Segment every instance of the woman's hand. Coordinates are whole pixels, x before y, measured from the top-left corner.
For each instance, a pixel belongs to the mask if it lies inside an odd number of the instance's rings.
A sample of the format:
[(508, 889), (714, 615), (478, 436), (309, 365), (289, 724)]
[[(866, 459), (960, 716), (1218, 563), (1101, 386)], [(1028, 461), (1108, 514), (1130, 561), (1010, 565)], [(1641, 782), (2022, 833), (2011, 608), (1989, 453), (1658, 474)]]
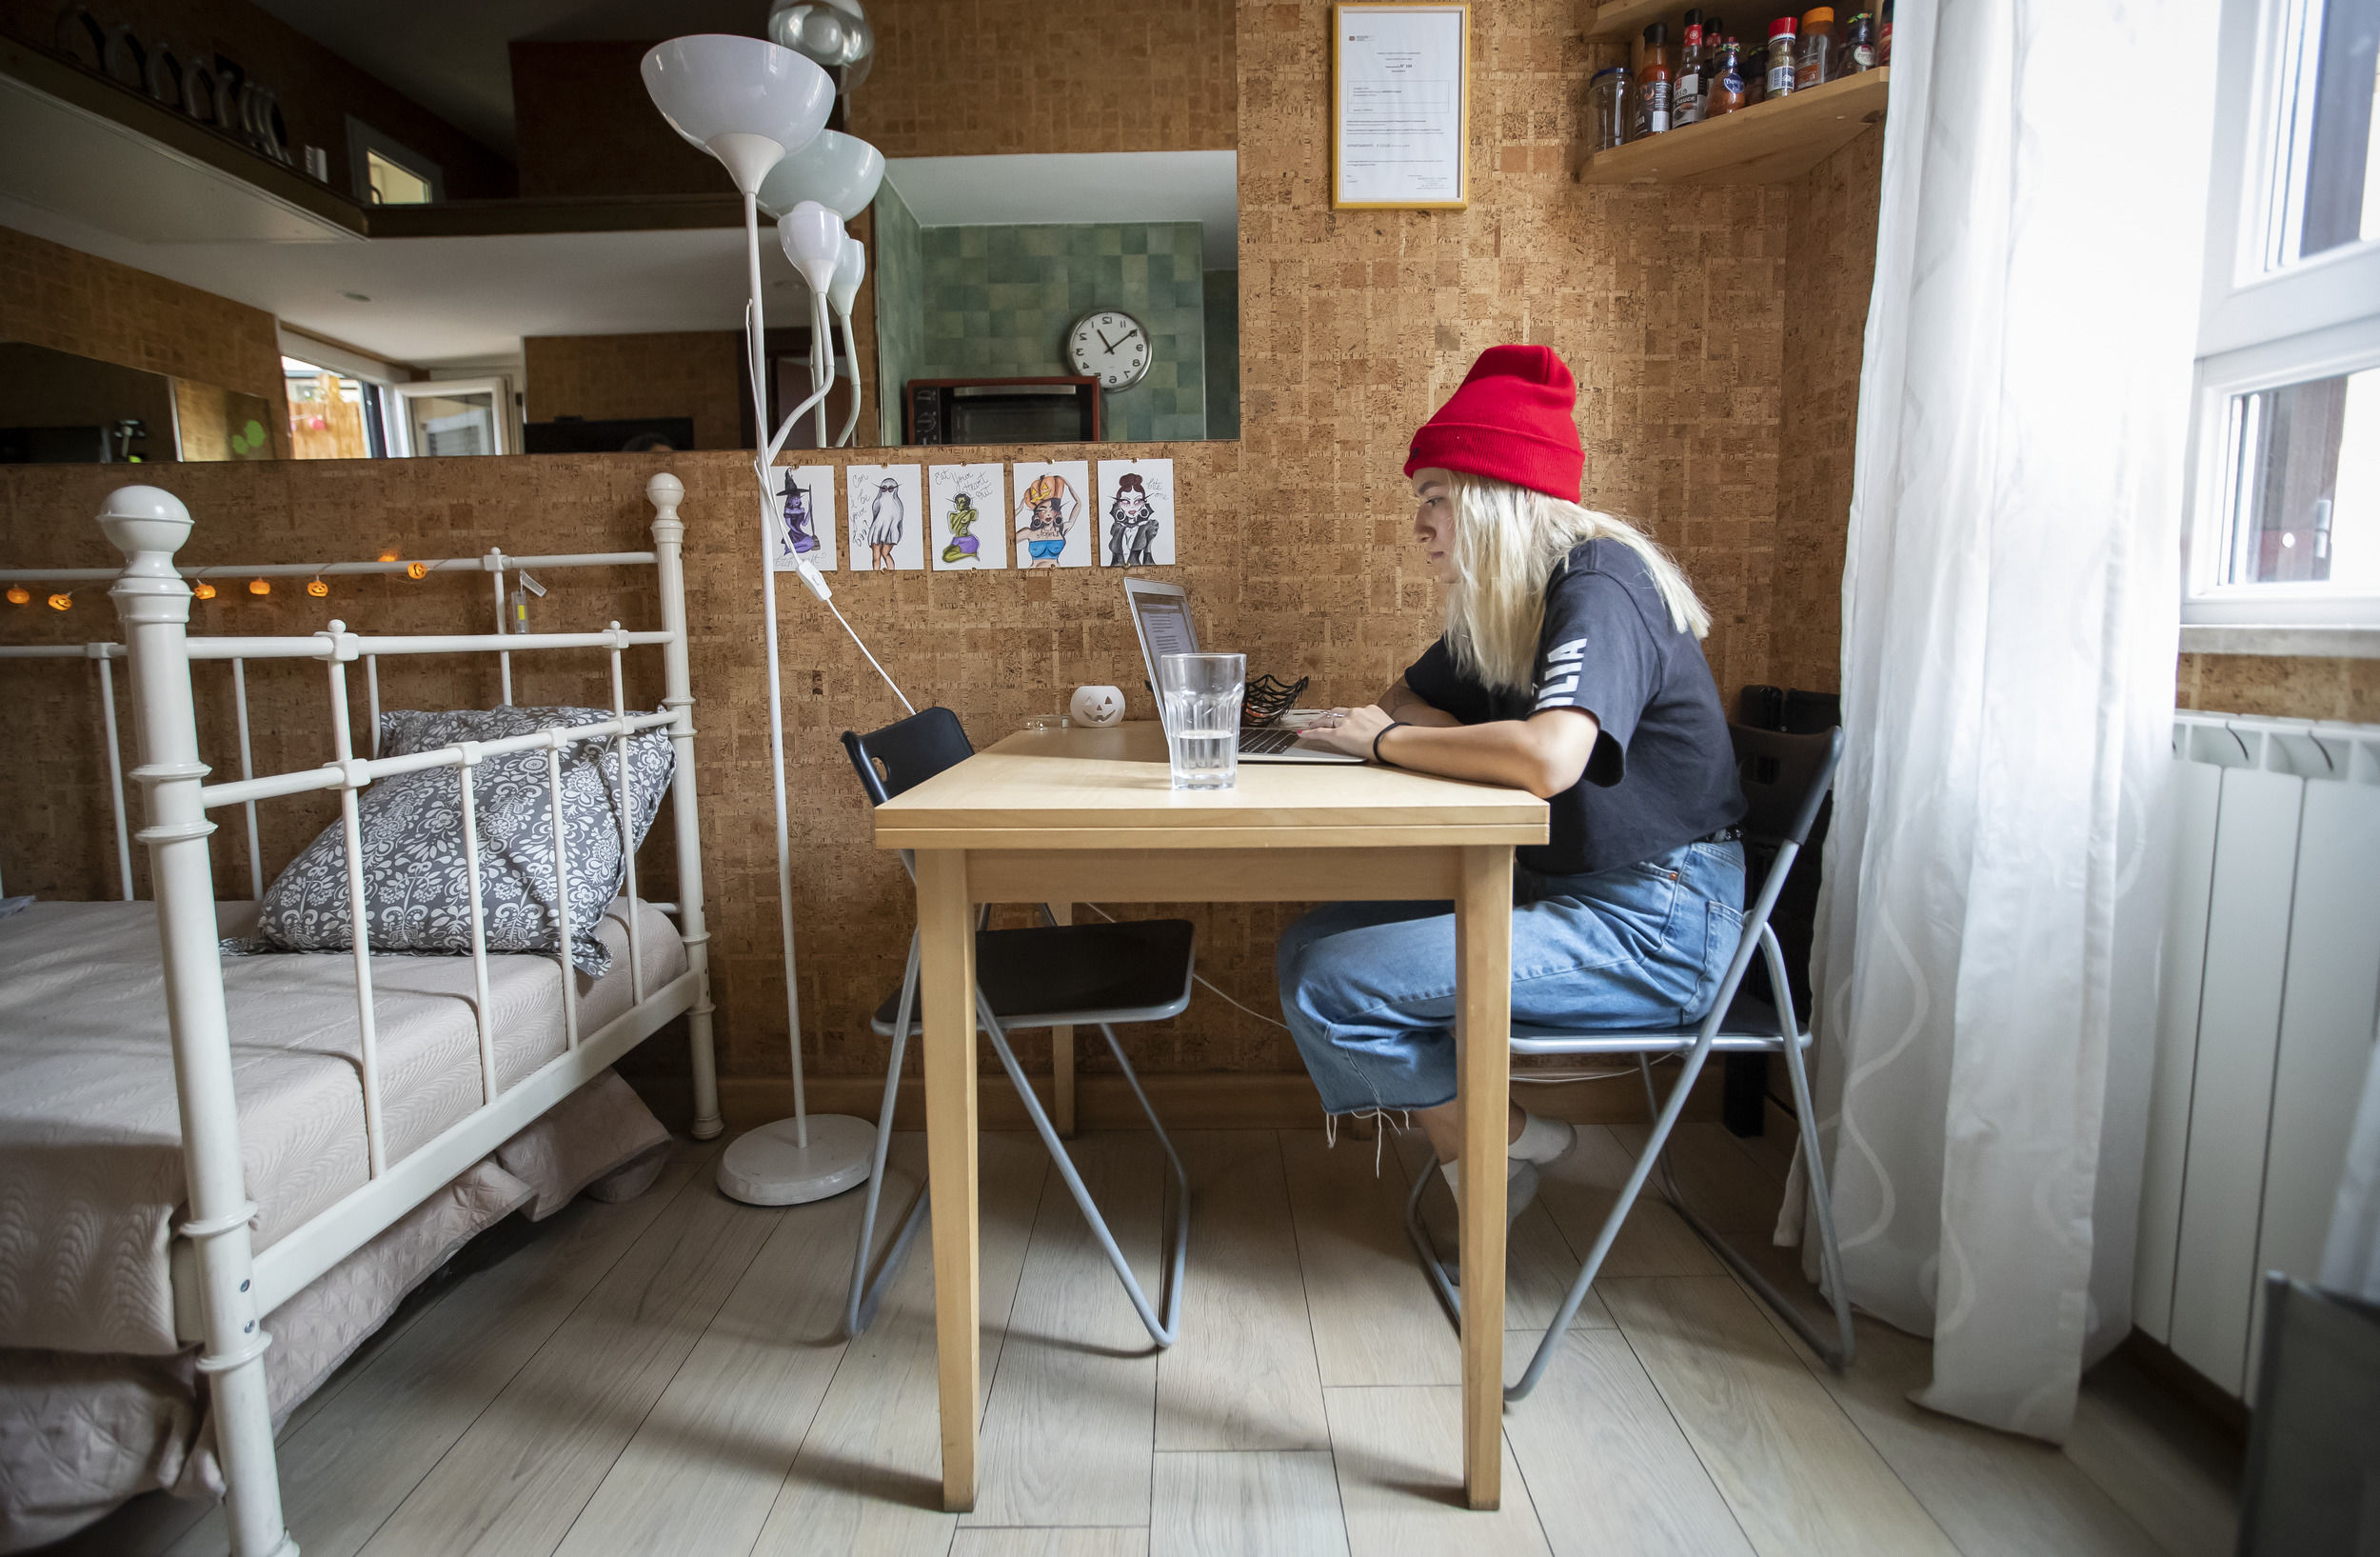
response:
[(1302, 743), (1366, 759), (1373, 757), (1373, 743), (1380, 731), (1388, 728), (1393, 721), (1386, 711), (1375, 705), (1352, 709), (1335, 708), (1299, 730), (1299, 739)]

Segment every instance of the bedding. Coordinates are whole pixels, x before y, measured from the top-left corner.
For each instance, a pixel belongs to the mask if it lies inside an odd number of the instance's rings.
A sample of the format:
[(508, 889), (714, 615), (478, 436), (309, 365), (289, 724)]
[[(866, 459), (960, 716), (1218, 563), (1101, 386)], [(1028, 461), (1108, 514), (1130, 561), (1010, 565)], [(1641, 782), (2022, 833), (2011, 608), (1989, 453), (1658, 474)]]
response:
[[(264, 1358), (270, 1408), (276, 1427), (384, 1323), (407, 1295), (444, 1266), (470, 1238), (517, 1209), (536, 1219), (560, 1208), (581, 1190), (593, 1198), (617, 1201), (644, 1192), (665, 1164), (670, 1138), (625, 1082), (606, 1070), (267, 1316), (273, 1344)], [(193, 1347), (170, 1357), (131, 1357), (59, 1351), (0, 1350), (0, 1554), (19, 1552), (66, 1537), (143, 1491), (169, 1490), (183, 1496), (219, 1496), (224, 1487)]]
[[(458, 769), (441, 768), (379, 779), (358, 794), (369, 940), (375, 949), (468, 953), (471, 883), (463, 845)], [(486, 944), (490, 950), (558, 952), (553, 812), (545, 749), (486, 756), (478, 767), (472, 788), (481, 857), (480, 885)], [(610, 740), (562, 748), (563, 824), (568, 850), (571, 958), (582, 972), (598, 977), (609, 969), (609, 954), (596, 928), (604, 908), (624, 889), (618, 743)], [(344, 825), (333, 822), (292, 860), (266, 892), (257, 925), (263, 942), (284, 950), (346, 950), (352, 945)], [(380, 756), (394, 757), (609, 720), (609, 709), (565, 707), (500, 708), (486, 710), (386, 711), (380, 717)], [(642, 843), (672, 777), (674, 753), (667, 731), (657, 728), (628, 738), (627, 795), (634, 841)]]
[[(169, 1357), (179, 1350), (167, 1262), (171, 1223), (184, 1191), (179, 1128), (152, 904), (40, 903), (0, 923), (0, 1347)], [(260, 1206), (253, 1237), (260, 1250), (367, 1180), (352, 966), (345, 956), (230, 956), (223, 962), (248, 1188)], [(394, 955), (372, 959), (387, 1156), (394, 1163), (481, 1103), (471, 964), (466, 957)], [(498, 1076), (508, 1087), (565, 1048), (556, 960), (543, 955), (489, 957)], [(615, 903), (598, 930), (614, 969), (602, 979), (580, 978), (580, 1031), (589, 1034), (632, 1006), (624, 905)], [(639, 908), (645, 987), (648, 993), (685, 970), (684, 949), (669, 921), (647, 906)], [(218, 905), (219, 928), (229, 937), (251, 933), (254, 905)]]

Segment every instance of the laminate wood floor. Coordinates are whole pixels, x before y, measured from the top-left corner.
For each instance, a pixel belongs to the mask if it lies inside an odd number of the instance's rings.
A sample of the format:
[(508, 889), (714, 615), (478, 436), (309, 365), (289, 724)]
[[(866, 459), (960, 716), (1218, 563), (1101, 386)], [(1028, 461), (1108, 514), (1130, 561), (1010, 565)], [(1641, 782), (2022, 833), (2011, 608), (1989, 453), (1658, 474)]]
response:
[[(412, 1301), (284, 1428), (281, 1456), (293, 1532), (306, 1552), (514, 1557), (847, 1552), (976, 1557), (1410, 1552), (1792, 1557), (1844, 1553), (2149, 1557), (2229, 1550), (2235, 1507), (2223, 1460), (2185, 1413), (2132, 1371), (2093, 1373), (2073, 1444), (2063, 1451), (1933, 1416), (1907, 1400), (1927, 1376), (1926, 1344), (1863, 1319), (1859, 1364), (1830, 1374), (1656, 1201), (1645, 1203), (1537, 1392), (1507, 1412), (1505, 1501), (1494, 1515), (1460, 1508), (1455, 1340), (1417, 1270), (1400, 1224), (1407, 1174), (1430, 1169), (1417, 1143), (1357, 1141), (1329, 1149), (1319, 1131), (1190, 1131), (1180, 1138), (1195, 1194), (1183, 1340), (1156, 1354), (1036, 1141), (986, 1134), (982, 1153), (983, 1486), (972, 1515), (939, 1509), (929, 1239), (922, 1238), (867, 1335), (839, 1336), (857, 1197), (776, 1211), (733, 1206), (711, 1182), (717, 1144), (684, 1146), (654, 1190), (626, 1206), (578, 1205), (539, 1228), (498, 1230)], [(1592, 1127), (1515, 1228), (1510, 1371), (1517, 1374), (1640, 1136)], [(1164, 1182), (1152, 1138), (1127, 1131), (1081, 1139), (1076, 1157), (1148, 1290), (1156, 1291)], [(1790, 1149), (1689, 1124), (1676, 1146), (1681, 1182), (1724, 1225), (1758, 1228), (1774, 1211)], [(59, 1552), (184, 1557), (225, 1550), (220, 1513), (158, 1496), (132, 1504)], [(918, 1185), (922, 1144), (904, 1136), (886, 1194), (887, 1231)], [(1748, 1231), (1746, 1247), (1815, 1309), (1791, 1256)]]

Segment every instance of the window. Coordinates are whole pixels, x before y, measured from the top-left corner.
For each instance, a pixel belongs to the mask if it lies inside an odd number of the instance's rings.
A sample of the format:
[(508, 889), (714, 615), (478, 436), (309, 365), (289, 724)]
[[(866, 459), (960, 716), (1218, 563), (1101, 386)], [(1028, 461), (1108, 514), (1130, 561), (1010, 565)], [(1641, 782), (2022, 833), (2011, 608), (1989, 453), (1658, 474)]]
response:
[(2380, 629), (2380, 153), (2375, 152), (2375, 97), (2380, 95), (2380, 0), (2225, 0), (2208, 259), (2201, 321), (2191, 490), (2191, 546), (2182, 613), (2185, 628)]
[(430, 181), (376, 150), (367, 150), (367, 174), (368, 196), (371, 203), (383, 205), (428, 204), (432, 198)]
[(352, 187), (356, 198), (377, 205), (407, 205), (434, 203), (444, 199), (443, 171), (437, 163), (350, 114), (346, 121)]
[(391, 454), (405, 457), (506, 454), (516, 451), (517, 435), (513, 421), (513, 395), (506, 379), (486, 379), (416, 382), (390, 386), (387, 392), (391, 405), (388, 430)]

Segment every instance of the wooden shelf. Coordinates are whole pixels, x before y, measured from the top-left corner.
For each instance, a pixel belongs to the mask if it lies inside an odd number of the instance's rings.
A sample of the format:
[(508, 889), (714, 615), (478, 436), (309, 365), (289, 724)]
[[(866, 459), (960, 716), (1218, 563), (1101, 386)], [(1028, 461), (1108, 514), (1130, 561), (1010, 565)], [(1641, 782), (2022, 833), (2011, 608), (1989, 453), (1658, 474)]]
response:
[(1576, 21), (1581, 34), (1593, 41), (1631, 40), (1641, 34), (1643, 29), (1654, 22), (1667, 20), (1685, 8), (1672, 0), (1574, 0)]
[(1880, 68), (1710, 120), (1589, 156), (1576, 172), (1580, 182), (1597, 185), (1733, 185), (1771, 183), (1797, 177), (1881, 119), (1885, 111), (1890, 71)]

